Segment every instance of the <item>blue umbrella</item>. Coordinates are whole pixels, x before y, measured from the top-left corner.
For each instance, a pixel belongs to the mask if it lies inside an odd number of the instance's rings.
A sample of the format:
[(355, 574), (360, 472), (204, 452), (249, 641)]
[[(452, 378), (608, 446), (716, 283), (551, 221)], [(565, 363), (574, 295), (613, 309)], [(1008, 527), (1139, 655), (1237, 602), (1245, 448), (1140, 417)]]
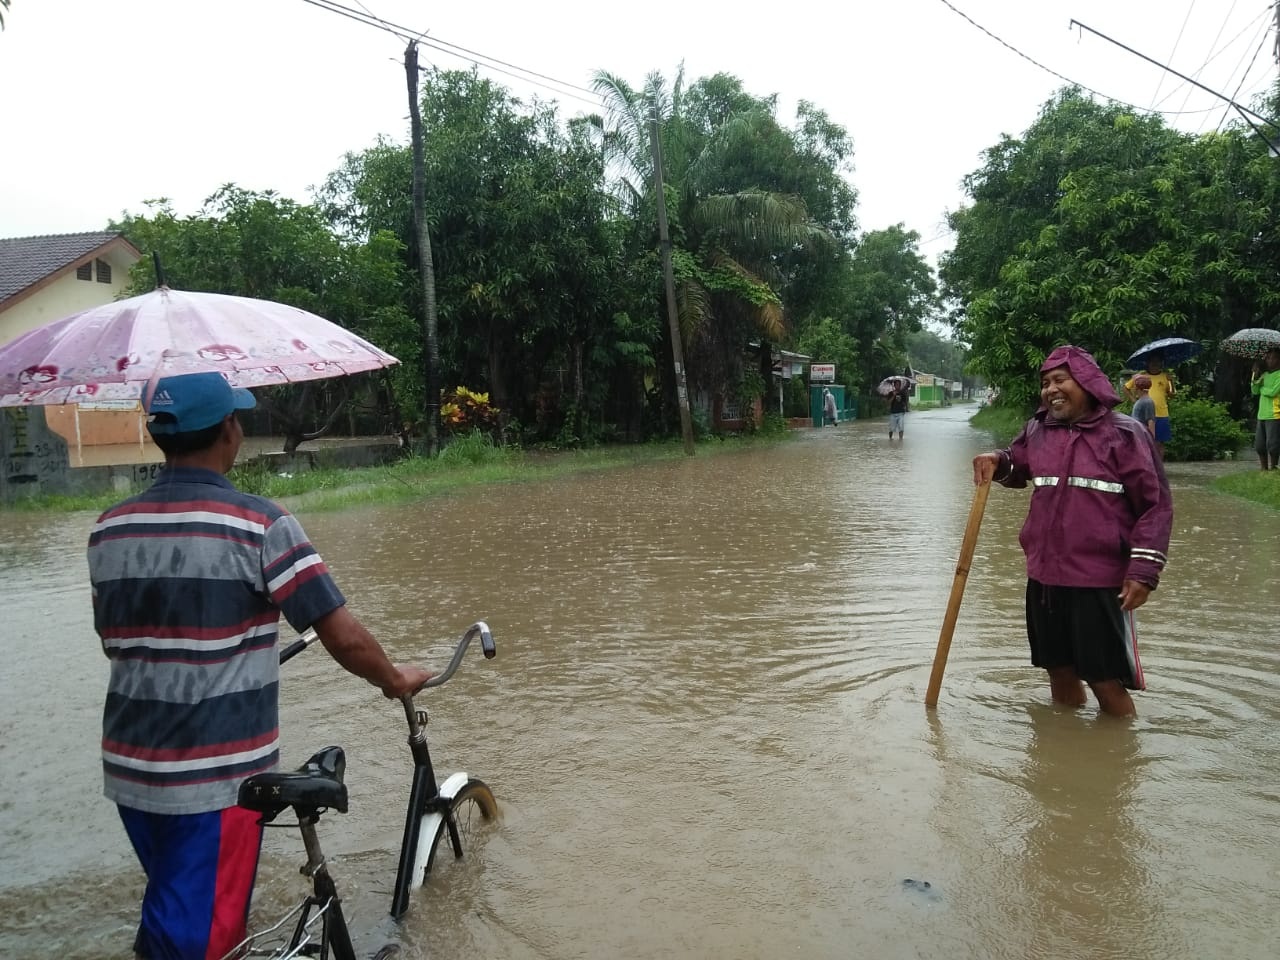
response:
[(1145, 367), (1146, 360), (1153, 354), (1160, 354), (1166, 367), (1189, 360), (1203, 350), (1202, 343), (1184, 338), (1173, 337), (1152, 341), (1137, 349), (1128, 359), (1127, 364), (1133, 368)]

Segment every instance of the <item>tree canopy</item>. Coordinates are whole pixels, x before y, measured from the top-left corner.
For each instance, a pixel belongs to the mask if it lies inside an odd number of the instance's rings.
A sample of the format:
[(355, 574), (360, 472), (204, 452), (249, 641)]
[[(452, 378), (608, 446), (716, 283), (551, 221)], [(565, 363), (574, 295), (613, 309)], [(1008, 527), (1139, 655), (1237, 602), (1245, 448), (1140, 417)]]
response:
[[(490, 394), (504, 437), (568, 445), (614, 439), (638, 439), (675, 429), (674, 396), (659, 256), (649, 121), (658, 118), (685, 360), (696, 401), (741, 400), (770, 392), (769, 347), (805, 344), (839, 361), (848, 386), (867, 386), (906, 359), (908, 337), (936, 309), (933, 273), (917, 251), (918, 235), (902, 226), (860, 234), (852, 183), (853, 140), (816, 105), (802, 101), (791, 124), (778, 118), (776, 97), (753, 94), (728, 73), (693, 80), (652, 73), (639, 88), (603, 71), (595, 81), (608, 109), (603, 116), (564, 117), (555, 103), (523, 102), (476, 71), (431, 70), (421, 80), (427, 215), (436, 284), (440, 360), (446, 392), (461, 387)], [(412, 159), (407, 144), (384, 139), (348, 153), (307, 205), (231, 184), (219, 188), (196, 215), (180, 217), (162, 200), (116, 224), (145, 253), (158, 252), (172, 286), (280, 300), (310, 309), (365, 336), (401, 359), (379, 401), (386, 421), (415, 421), (424, 412), (423, 335), (415, 322), (422, 288), (412, 280), (418, 255), (412, 213)], [(146, 257), (132, 277), (140, 290), (156, 282)], [(328, 418), (318, 400), (311, 421)]]
[(1035, 392), (1034, 371), (1054, 345), (1072, 340), (1091, 350), (1105, 369), (1119, 373), (1127, 356), (1143, 343), (1171, 335), (1200, 340), (1209, 347), (1198, 367), (1203, 378), (1219, 364), (1216, 386), (1220, 395), (1231, 386), (1230, 365), (1221, 366), (1215, 348), (1222, 336), (1272, 315), (1277, 304), (1277, 229), (1272, 216), (1278, 176), (1265, 144), (1246, 127), (1198, 137), (1171, 130), (1158, 116), (1138, 116), (1123, 106), (1098, 104), (1076, 89), (1066, 89), (1050, 100), (1021, 138), (1006, 137), (986, 152), (984, 165), (965, 180), (972, 203), (950, 214), (956, 247), (942, 258), (940, 273), (946, 292), (958, 306), (953, 318), (959, 337), (972, 346), (972, 368), (1003, 387), (1006, 396), (1026, 400)]

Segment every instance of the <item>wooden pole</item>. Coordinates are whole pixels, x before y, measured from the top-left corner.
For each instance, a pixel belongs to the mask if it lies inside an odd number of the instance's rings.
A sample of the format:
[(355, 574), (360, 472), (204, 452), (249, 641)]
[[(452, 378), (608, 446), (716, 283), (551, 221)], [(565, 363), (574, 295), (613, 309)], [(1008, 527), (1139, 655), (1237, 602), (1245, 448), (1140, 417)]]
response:
[(425, 454), (432, 457), (440, 451), (439, 435), (441, 380), (436, 293), (432, 247), (425, 209), (425, 168), (423, 130), (418, 94), (419, 69), (417, 44), (412, 40), (405, 49), (405, 65), (411, 127), (412, 180), (411, 192), (414, 228), (418, 255), (417, 271), (422, 293), (419, 322), (423, 346), (425, 401)]
[(992, 484), (988, 481), (978, 486), (974, 496), (957, 563), (950, 596), (935, 655), (925, 700), (926, 706), (935, 707), (937, 703), (954, 630), (988, 496)]

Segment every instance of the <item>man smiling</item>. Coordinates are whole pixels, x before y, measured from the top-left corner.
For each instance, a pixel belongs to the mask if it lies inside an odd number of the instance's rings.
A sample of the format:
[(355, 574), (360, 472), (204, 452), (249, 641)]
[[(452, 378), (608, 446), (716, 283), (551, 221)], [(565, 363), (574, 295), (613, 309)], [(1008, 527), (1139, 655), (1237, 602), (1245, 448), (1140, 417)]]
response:
[(1055, 348), (1041, 367), (1041, 406), (1009, 448), (973, 458), (975, 484), (993, 480), (1007, 487), (1034, 486), (1027, 518), (1019, 536), (1027, 564), (1026, 620), (1033, 665), (1046, 669), (1054, 702), (1077, 707), (1086, 703), (1084, 684), (1089, 684), (1104, 714), (1129, 717), (1136, 712), (1129, 691), (1146, 689), (1137, 650), (1133, 613), (1156, 587), (1166, 559), (1172, 516), (1172, 498), (1154, 440), (1136, 420), (1113, 411), (1120, 398), (1090, 354), (1075, 346)]

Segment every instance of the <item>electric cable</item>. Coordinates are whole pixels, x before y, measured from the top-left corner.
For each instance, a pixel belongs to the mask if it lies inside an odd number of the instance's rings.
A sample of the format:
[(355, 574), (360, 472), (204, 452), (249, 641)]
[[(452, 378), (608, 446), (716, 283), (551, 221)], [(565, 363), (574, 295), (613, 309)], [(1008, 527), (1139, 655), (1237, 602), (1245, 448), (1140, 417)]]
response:
[[(483, 68), (507, 75), (523, 82), (542, 87), (555, 93), (600, 107), (604, 103), (596, 92), (573, 83), (437, 38), (427, 36), (427, 31), (419, 32), (400, 24), (358, 11), (333, 0), (303, 0), (303, 2), (379, 29), (400, 37), (417, 35), (420, 44)], [(584, 96), (572, 91), (580, 91)]]
[[(1167, 58), (1170, 62), (1173, 60), (1192, 13), (1195, 7), (1196, 0), (1192, 0), (1189, 6), (1172, 49)], [(1156, 107), (1156, 99), (1159, 95), (1164, 79), (1164, 73), (1162, 72), (1158, 81), (1157, 86), (1152, 98), (1151, 108)]]
[[(1195, 72), (1189, 75), (1194, 79), (1198, 78), (1211, 63), (1228, 50), (1249, 31), (1254, 29), (1258, 22), (1272, 14), (1272, 8), (1268, 7), (1245, 26), (1226, 44), (1207, 58)], [(1179, 82), (1156, 103), (1156, 108), (1168, 101), (1180, 91), (1184, 84)], [(1213, 107), (1206, 111), (1187, 111), (1190, 112), (1215, 112), (1217, 107)]]
[[(1210, 46), (1209, 49), (1211, 55), (1210, 60), (1216, 55), (1217, 45), (1219, 39), (1239, 0), (1232, 0), (1231, 5)], [(1184, 109), (1189, 101), (1193, 91), (1190, 87), (1188, 89), (1181, 108)], [(1194, 75), (1199, 76), (1199, 71)], [(1223, 50), (1228, 49), (1225, 46)], [(1202, 66), (1201, 71), (1205, 68)], [(1206, 66), (1209, 61), (1206, 61)]]
[[(947, 0), (939, 0), (947, 7), (986, 35), (1011, 51), (1040, 69), (1075, 87), (1102, 98), (1140, 113), (1155, 113), (1171, 116), (1205, 113), (1205, 110), (1183, 111), (1173, 111), (1143, 108), (1127, 101), (1108, 95), (1068, 77), (1036, 60), (984, 27)], [(1217, 110), (1214, 106), (1210, 111)]]
[[(1235, 102), (1249, 75), (1252, 71), (1257, 59), (1271, 32), (1271, 25), (1269, 24), (1263, 29), (1261, 38), (1248, 65), (1230, 99)], [(1215, 126), (1215, 134), (1221, 128), (1232, 108), (1229, 103)]]

